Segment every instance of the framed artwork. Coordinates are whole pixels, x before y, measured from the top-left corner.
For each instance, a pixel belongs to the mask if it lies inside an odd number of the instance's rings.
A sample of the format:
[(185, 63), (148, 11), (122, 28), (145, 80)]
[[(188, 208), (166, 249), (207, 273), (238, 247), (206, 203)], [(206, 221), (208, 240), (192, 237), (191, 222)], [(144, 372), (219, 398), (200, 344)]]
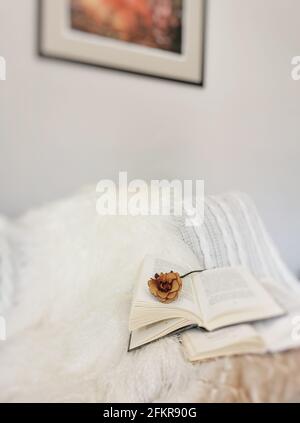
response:
[(82, 63), (123, 71), (199, 85), (203, 85), (204, 53), (205, 0), (39, 0), (39, 52), (42, 56)]

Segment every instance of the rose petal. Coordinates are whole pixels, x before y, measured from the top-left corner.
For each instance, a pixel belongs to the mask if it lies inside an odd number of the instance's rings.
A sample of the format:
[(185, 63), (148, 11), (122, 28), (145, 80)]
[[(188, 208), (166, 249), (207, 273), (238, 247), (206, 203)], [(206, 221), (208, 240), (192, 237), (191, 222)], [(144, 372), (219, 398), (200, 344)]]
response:
[(172, 292), (170, 293), (169, 293), (167, 298), (168, 300), (171, 299), (171, 300), (176, 298), (177, 296), (177, 292)]
[(181, 290), (182, 285), (182, 281), (179, 274), (178, 273), (176, 279), (179, 285), (179, 286)]
[(158, 290), (157, 289), (157, 294), (159, 297), (164, 299), (167, 298), (169, 292), (165, 292)]
[(148, 281), (148, 284), (150, 292), (155, 296), (157, 296), (157, 291), (158, 291), (156, 282), (155, 280), (152, 280)]
[(167, 275), (165, 274), (161, 274), (159, 279), (160, 279), (161, 282), (167, 282), (168, 280)]
[(180, 286), (177, 280), (175, 280), (174, 282), (173, 280), (172, 288), (170, 292), (170, 293), (177, 292), (179, 290)]
[(148, 286), (151, 287), (155, 286), (156, 288), (157, 284), (156, 280), (150, 279), (148, 282)]

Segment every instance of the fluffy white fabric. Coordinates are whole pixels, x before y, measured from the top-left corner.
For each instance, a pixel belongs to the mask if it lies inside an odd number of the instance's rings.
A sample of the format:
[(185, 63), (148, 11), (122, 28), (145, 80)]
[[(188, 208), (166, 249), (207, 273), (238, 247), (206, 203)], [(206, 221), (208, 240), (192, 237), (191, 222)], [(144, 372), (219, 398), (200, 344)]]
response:
[(96, 199), (93, 193), (88, 192), (37, 211), (30, 212), (18, 222), (18, 244), (21, 253), (17, 297), (17, 303), (6, 315), (8, 340), (0, 344), (0, 401), (60, 401), (76, 402), (105, 401), (192, 401), (198, 398), (200, 386), (198, 371), (184, 359), (181, 347), (176, 339), (169, 338), (132, 353), (127, 353), (128, 335), (128, 319), (132, 290), (142, 258), (149, 253), (193, 268), (198, 263), (175, 229), (167, 218), (149, 217), (100, 217), (96, 212)]

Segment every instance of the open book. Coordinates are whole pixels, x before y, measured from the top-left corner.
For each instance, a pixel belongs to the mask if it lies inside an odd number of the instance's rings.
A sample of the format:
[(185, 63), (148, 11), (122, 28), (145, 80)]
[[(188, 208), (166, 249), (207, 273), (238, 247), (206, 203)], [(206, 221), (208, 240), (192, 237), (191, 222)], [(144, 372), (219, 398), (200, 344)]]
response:
[(282, 317), (249, 325), (243, 324), (222, 329), (211, 332), (206, 332), (201, 329), (194, 329), (184, 332), (180, 337), (181, 343), (183, 344), (186, 357), (191, 361), (198, 361), (222, 356), (246, 354), (260, 354), (269, 352), (274, 353), (300, 347), (300, 336), (296, 336), (296, 328), (294, 322), (298, 322), (299, 312), (286, 314)]
[(156, 273), (175, 271), (185, 273), (186, 269), (181, 269), (175, 265), (149, 256), (144, 261), (135, 291), (129, 321), (129, 328), (131, 335), (128, 350), (132, 350), (169, 334), (174, 333), (193, 327), (199, 327), (209, 331), (246, 322), (261, 320), (283, 315), (284, 311), (249, 271), (242, 267), (232, 267), (215, 269), (193, 274), (183, 279), (183, 288), (178, 299), (174, 302), (169, 304), (160, 303), (149, 291), (147, 282)]

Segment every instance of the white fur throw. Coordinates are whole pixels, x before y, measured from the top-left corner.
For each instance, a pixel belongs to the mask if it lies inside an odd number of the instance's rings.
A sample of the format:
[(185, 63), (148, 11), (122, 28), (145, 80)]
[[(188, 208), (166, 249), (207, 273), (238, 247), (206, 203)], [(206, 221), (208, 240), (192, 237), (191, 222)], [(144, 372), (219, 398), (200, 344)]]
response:
[(84, 193), (68, 200), (28, 214), (18, 222), (19, 231), (19, 244), (23, 253), (17, 292), (17, 303), (6, 316), (8, 341), (0, 343), (0, 401), (186, 401), (196, 397), (199, 383), (195, 369), (184, 359), (181, 348), (176, 339), (169, 338), (134, 353), (127, 354), (128, 336), (128, 317), (133, 287), (142, 258), (148, 253), (157, 254), (166, 259), (193, 267), (197, 263), (168, 219), (139, 217), (99, 217), (96, 212), (96, 199), (93, 193)]
[[(133, 286), (143, 257), (150, 253), (192, 269), (199, 265), (194, 255), (182, 240), (171, 219), (154, 217), (99, 217), (96, 212), (96, 199), (93, 193), (88, 192), (39, 210), (31, 212), (17, 222), (17, 239), (20, 254), (18, 269), (18, 283), (14, 306), (6, 314), (8, 340), (0, 343), (0, 401), (45, 402), (163, 402), (198, 401), (202, 398), (206, 401), (223, 400), (243, 399), (247, 399), (243, 390), (239, 397), (240, 388), (232, 389), (232, 362), (229, 358), (193, 365), (185, 360), (181, 347), (176, 338), (167, 338), (135, 352), (127, 353), (128, 335), (128, 317)], [(244, 378), (244, 383), (253, 386), (252, 378)], [(256, 393), (249, 393), (253, 400), (257, 399)], [(247, 366), (252, 366), (246, 356)], [(273, 370), (269, 368), (269, 377)]]

